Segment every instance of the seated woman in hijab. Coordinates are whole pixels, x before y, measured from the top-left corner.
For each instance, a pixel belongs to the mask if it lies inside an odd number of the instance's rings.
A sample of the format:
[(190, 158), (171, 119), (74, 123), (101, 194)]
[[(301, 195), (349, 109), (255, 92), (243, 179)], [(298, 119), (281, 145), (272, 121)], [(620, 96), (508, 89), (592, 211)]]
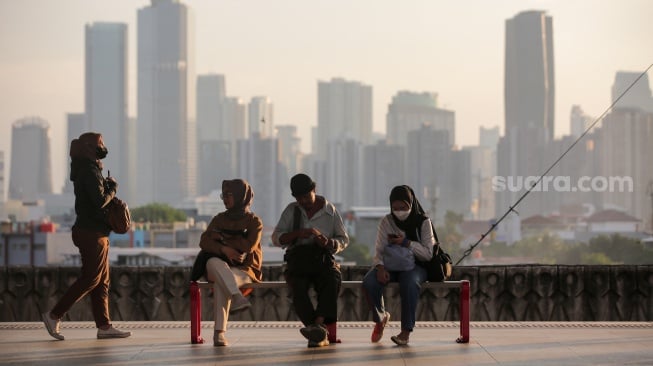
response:
[(262, 251), (260, 242), (263, 225), (261, 219), (250, 210), (250, 206), (254, 197), (254, 193), (250, 186), (244, 179), (223, 180), (221, 197), (226, 210), (213, 217), (206, 230), (201, 236), (200, 245), (202, 252), (207, 253), (210, 257), (206, 263), (206, 278), (214, 284), (214, 309), (215, 313), (214, 340), (214, 346), (227, 346), (228, 342), (225, 336), (228, 314), (239, 310), (243, 310), (251, 306), (250, 301), (240, 292), (240, 287), (247, 283), (258, 282), (262, 281)]
[(391, 315), (384, 309), (383, 289), (390, 282), (399, 282), (401, 306), (401, 331), (398, 335), (390, 337), (392, 341), (398, 345), (406, 345), (415, 324), (416, 310), (422, 283), (426, 281), (427, 275), (426, 271), (421, 265), (416, 265), (415, 260), (426, 261), (431, 258), (435, 241), (430, 219), (426, 217), (410, 186), (395, 186), (390, 193), (390, 199), (391, 212), (382, 218), (378, 228), (372, 269), (365, 276), (363, 280), (363, 286), (376, 324), (371, 337), (371, 342), (378, 342), (382, 337), (384, 328)]

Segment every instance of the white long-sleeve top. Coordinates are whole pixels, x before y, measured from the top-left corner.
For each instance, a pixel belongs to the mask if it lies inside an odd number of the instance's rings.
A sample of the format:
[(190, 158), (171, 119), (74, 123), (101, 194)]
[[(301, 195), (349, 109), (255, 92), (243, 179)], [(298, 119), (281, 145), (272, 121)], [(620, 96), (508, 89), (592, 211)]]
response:
[[(380, 264), (383, 265), (383, 257), (385, 248), (388, 244), (388, 235), (391, 234), (407, 235), (402, 230), (397, 227), (392, 217), (391, 213), (382, 218), (379, 224), (377, 232), (377, 236), (375, 244), (375, 255), (373, 261), (373, 267)], [(435, 243), (435, 239), (430, 219), (426, 218), (422, 223), (419, 235), (420, 241), (410, 241), (409, 247), (415, 255), (416, 260), (427, 261), (431, 259), (433, 252), (433, 247)]]

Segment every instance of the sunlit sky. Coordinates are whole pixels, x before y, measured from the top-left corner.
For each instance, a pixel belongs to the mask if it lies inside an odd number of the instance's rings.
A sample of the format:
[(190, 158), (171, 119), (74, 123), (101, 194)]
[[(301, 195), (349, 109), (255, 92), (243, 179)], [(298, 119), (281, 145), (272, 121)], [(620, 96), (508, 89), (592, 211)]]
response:
[[(227, 94), (249, 100), (252, 96), (265, 95), (273, 99), (276, 124), (298, 125), (304, 152), (310, 150), (310, 127), (317, 124), (317, 81), (340, 77), (373, 86), (373, 118), (375, 132), (385, 132), (385, 117), (391, 97), (400, 90), (438, 92), (441, 107), (455, 111), (457, 146), (478, 144), (478, 126), (503, 126), (503, 95), (505, 20), (524, 10), (543, 10), (553, 17), (556, 91), (556, 137), (568, 133), (571, 106), (578, 103), (589, 115), (598, 116), (611, 104), (610, 91), (616, 71), (642, 71), (653, 62), (653, 1), (539, 0), (466, 0), (462, 1), (438, 0), (340, 0), (318, 1), (294, 0), (184, 0), (194, 13), (196, 73), (223, 73), (226, 78)], [(63, 184), (67, 160), (66, 113), (84, 112), (84, 27), (86, 23), (104, 21), (128, 23), (129, 43), (129, 116), (136, 116), (136, 10), (151, 3), (143, 0), (64, 0), (50, 1), (28, 0), (0, 0), (0, 150), (5, 152), (5, 176), (9, 175), (11, 124), (22, 117), (39, 116), (47, 120), (51, 127), (53, 163), (53, 186), (57, 192)]]

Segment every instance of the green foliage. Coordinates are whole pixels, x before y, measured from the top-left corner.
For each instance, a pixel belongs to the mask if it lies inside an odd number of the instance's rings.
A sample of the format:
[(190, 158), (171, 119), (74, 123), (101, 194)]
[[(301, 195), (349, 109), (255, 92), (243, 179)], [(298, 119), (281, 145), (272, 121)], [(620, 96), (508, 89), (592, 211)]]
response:
[(482, 248), (484, 257), (529, 257), (538, 263), (549, 264), (587, 265), (596, 264), (606, 265), (613, 264), (625, 264), (632, 265), (653, 263), (653, 249), (645, 247), (639, 240), (615, 234), (609, 236), (603, 235), (591, 239), (589, 243), (566, 243), (556, 236), (546, 233), (538, 236), (525, 238), (509, 246), (504, 243), (493, 243), (489, 246)]
[(460, 246), (464, 236), (459, 231), (460, 224), (463, 222), (464, 218), (462, 214), (458, 214), (452, 211), (448, 211), (445, 213), (444, 224), (436, 228), (437, 235), (443, 250), (449, 254), (454, 262), (455, 263), (458, 259), (462, 257), (463, 253), (466, 248), (461, 248)]
[(350, 236), (349, 238), (350, 240), (349, 244), (346, 249), (342, 251), (339, 255), (343, 257), (345, 261), (354, 262), (358, 265), (371, 265), (372, 261), (372, 257), (368, 248), (365, 244), (358, 243), (354, 237)]
[(182, 221), (186, 221), (186, 214), (182, 211), (176, 209), (166, 204), (160, 203), (153, 203), (147, 205), (134, 208), (130, 210), (132, 221), (137, 222), (167, 223)]

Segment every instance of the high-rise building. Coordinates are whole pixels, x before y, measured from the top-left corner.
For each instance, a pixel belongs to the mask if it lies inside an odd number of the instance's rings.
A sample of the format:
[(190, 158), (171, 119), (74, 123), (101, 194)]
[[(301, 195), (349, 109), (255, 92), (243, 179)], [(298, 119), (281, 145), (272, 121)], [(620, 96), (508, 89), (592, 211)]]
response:
[(344, 138), (342, 139), (329, 141), (327, 148), (326, 169), (326, 174), (324, 183), (321, 187), (321, 191), (330, 200), (338, 206), (340, 210), (347, 210), (353, 206), (358, 206), (362, 204), (363, 200), (363, 180), (362, 173), (363, 151), (363, 143), (352, 138)]
[(235, 142), (220, 140), (200, 140), (198, 179), (199, 195), (209, 195), (212, 191), (221, 190), (222, 180), (233, 179), (234, 175), (234, 149)]
[(389, 193), (394, 186), (406, 184), (405, 179), (405, 147), (398, 145), (389, 145), (385, 141), (381, 141), (374, 145), (369, 145), (364, 147), (363, 166), (363, 184), (365, 188), (363, 191), (363, 200), (362, 204), (365, 206), (389, 206)]
[(455, 112), (439, 108), (437, 101), (438, 93), (419, 93), (407, 91), (400, 91), (393, 97), (392, 102), (388, 107), (386, 122), (387, 139), (388, 143), (393, 144), (406, 145), (407, 137), (408, 132), (418, 130), (425, 124), (432, 126), (436, 130), (441, 130), (446, 131), (449, 135), (448, 141), (451, 145), (455, 145)]
[(224, 139), (224, 136), (220, 136), (220, 126), (222, 122), (223, 105), (226, 94), (225, 80), (224, 75), (216, 74), (208, 74), (204, 75), (198, 75), (197, 80), (197, 121), (198, 141), (217, 140)]
[(653, 153), (653, 113), (644, 111), (638, 108), (616, 108), (605, 117), (600, 131), (601, 139), (601, 145), (598, 151), (600, 161), (601, 173), (592, 183), (595, 192), (600, 190), (604, 207), (619, 207), (648, 225), (651, 215), (651, 200), (647, 189), (653, 182), (653, 167), (649, 160)]
[(151, 5), (138, 10), (138, 169), (139, 204), (153, 202), (176, 204), (195, 193), (196, 189), (193, 185), (196, 166), (196, 161), (191, 161), (196, 153), (197, 146), (191, 146), (196, 139), (195, 112), (195, 86), (192, 13), (187, 6), (175, 0), (152, 0)]
[(238, 97), (225, 97), (223, 104), (223, 111), (221, 123), (219, 130), (219, 139), (222, 140), (235, 141), (241, 139), (246, 139), (249, 137), (247, 131), (247, 109), (246, 105), (242, 99)]
[(247, 180), (253, 188), (255, 195), (252, 205), (252, 209), (261, 219), (265, 227), (274, 227), (278, 220), (282, 209), (281, 202), (291, 198), (288, 187), (289, 178), (285, 168), (280, 161), (279, 153), (278, 140), (273, 138), (261, 139), (258, 134), (254, 134), (248, 139), (237, 140), (237, 163), (236, 176)]
[(297, 127), (293, 125), (285, 125), (281, 126), (276, 126), (277, 136), (279, 143), (280, 155), (282, 163), (287, 167), (289, 176), (291, 177), (300, 172), (301, 168), (301, 161), (302, 155), (300, 150), (301, 140), (297, 135)]
[(479, 146), (484, 147), (490, 149), (496, 153), (498, 143), (500, 138), (500, 132), (498, 126), (487, 128), (481, 126), (479, 129)]
[(12, 137), (11, 168), (9, 190), (9, 199), (32, 201), (38, 199), (43, 195), (52, 193), (51, 165), (50, 158), (51, 154), (50, 145), (49, 124), (44, 120), (38, 117), (28, 117), (15, 122), (12, 127)]
[(649, 112), (653, 112), (653, 99), (647, 74), (643, 74), (640, 80), (633, 84), (641, 74), (641, 72), (632, 72), (620, 71), (616, 73), (614, 83), (612, 87), (611, 100), (614, 101), (632, 85), (632, 86), (615, 105), (616, 108), (638, 108)]
[(504, 101), (505, 107), (505, 132), (514, 128), (527, 129), (531, 134), (531, 141), (538, 141), (547, 142), (552, 140), (554, 135), (554, 111), (555, 93), (553, 35), (552, 18), (543, 11), (526, 11), (518, 14), (513, 18), (506, 20)]
[[(82, 134), (89, 131), (89, 130), (86, 124), (85, 115), (82, 113), (68, 113), (67, 116), (67, 133), (65, 155), (65, 161), (70, 162), (69, 151), (69, 147), (72, 140), (78, 138)], [(67, 173), (64, 178), (64, 184), (63, 193), (73, 193), (74, 188), (73, 184), (70, 180), (70, 164), (67, 164)]]
[[(524, 179), (529, 176), (539, 176), (550, 162), (546, 154), (548, 143), (554, 140), (554, 108), (555, 86), (552, 18), (541, 11), (525, 11), (506, 21), (504, 100), (505, 112), (505, 127), (504, 136), (500, 140), (497, 151), (497, 171), (499, 176), (508, 179)], [(547, 196), (532, 194), (528, 199), (520, 204), (520, 215), (525, 218), (536, 213), (543, 214)], [(513, 204), (523, 192), (505, 190), (496, 193), (495, 199), (497, 215), (503, 215), (504, 211)]]
[[(445, 190), (445, 178), (451, 147), (448, 131), (442, 130), (437, 130), (429, 125), (424, 125), (419, 129), (408, 132), (407, 136), (405, 170), (407, 180), (407, 184), (411, 186), (422, 203), (426, 210), (430, 210), (434, 202), (444, 196)], [(436, 221), (441, 222), (441, 219), (444, 215), (444, 211), (437, 210), (437, 216), (432, 216)]]
[(587, 129), (593, 121), (591, 117), (584, 113), (583, 109), (578, 105), (572, 105), (570, 117), (570, 135), (577, 138), (581, 136)]
[(250, 136), (256, 133), (260, 135), (261, 138), (269, 138), (274, 137), (274, 120), (273, 105), (271, 100), (269, 97), (261, 96), (252, 97), (248, 107), (249, 133)]
[(123, 23), (92, 23), (85, 26), (85, 125), (89, 131), (101, 133), (105, 144), (110, 151), (103, 163), (105, 175), (109, 170), (123, 188), (127, 188), (127, 133), (128, 129), (127, 106), (128, 71), (127, 40), (127, 25)]
[(329, 82), (318, 81), (318, 116), (317, 131), (318, 139), (313, 139), (313, 153), (317, 155), (317, 159), (325, 159), (327, 152), (328, 143), (333, 140), (349, 138), (366, 145), (371, 143), (373, 126), (372, 125), (372, 87), (355, 81), (347, 81), (341, 78), (334, 78)]

